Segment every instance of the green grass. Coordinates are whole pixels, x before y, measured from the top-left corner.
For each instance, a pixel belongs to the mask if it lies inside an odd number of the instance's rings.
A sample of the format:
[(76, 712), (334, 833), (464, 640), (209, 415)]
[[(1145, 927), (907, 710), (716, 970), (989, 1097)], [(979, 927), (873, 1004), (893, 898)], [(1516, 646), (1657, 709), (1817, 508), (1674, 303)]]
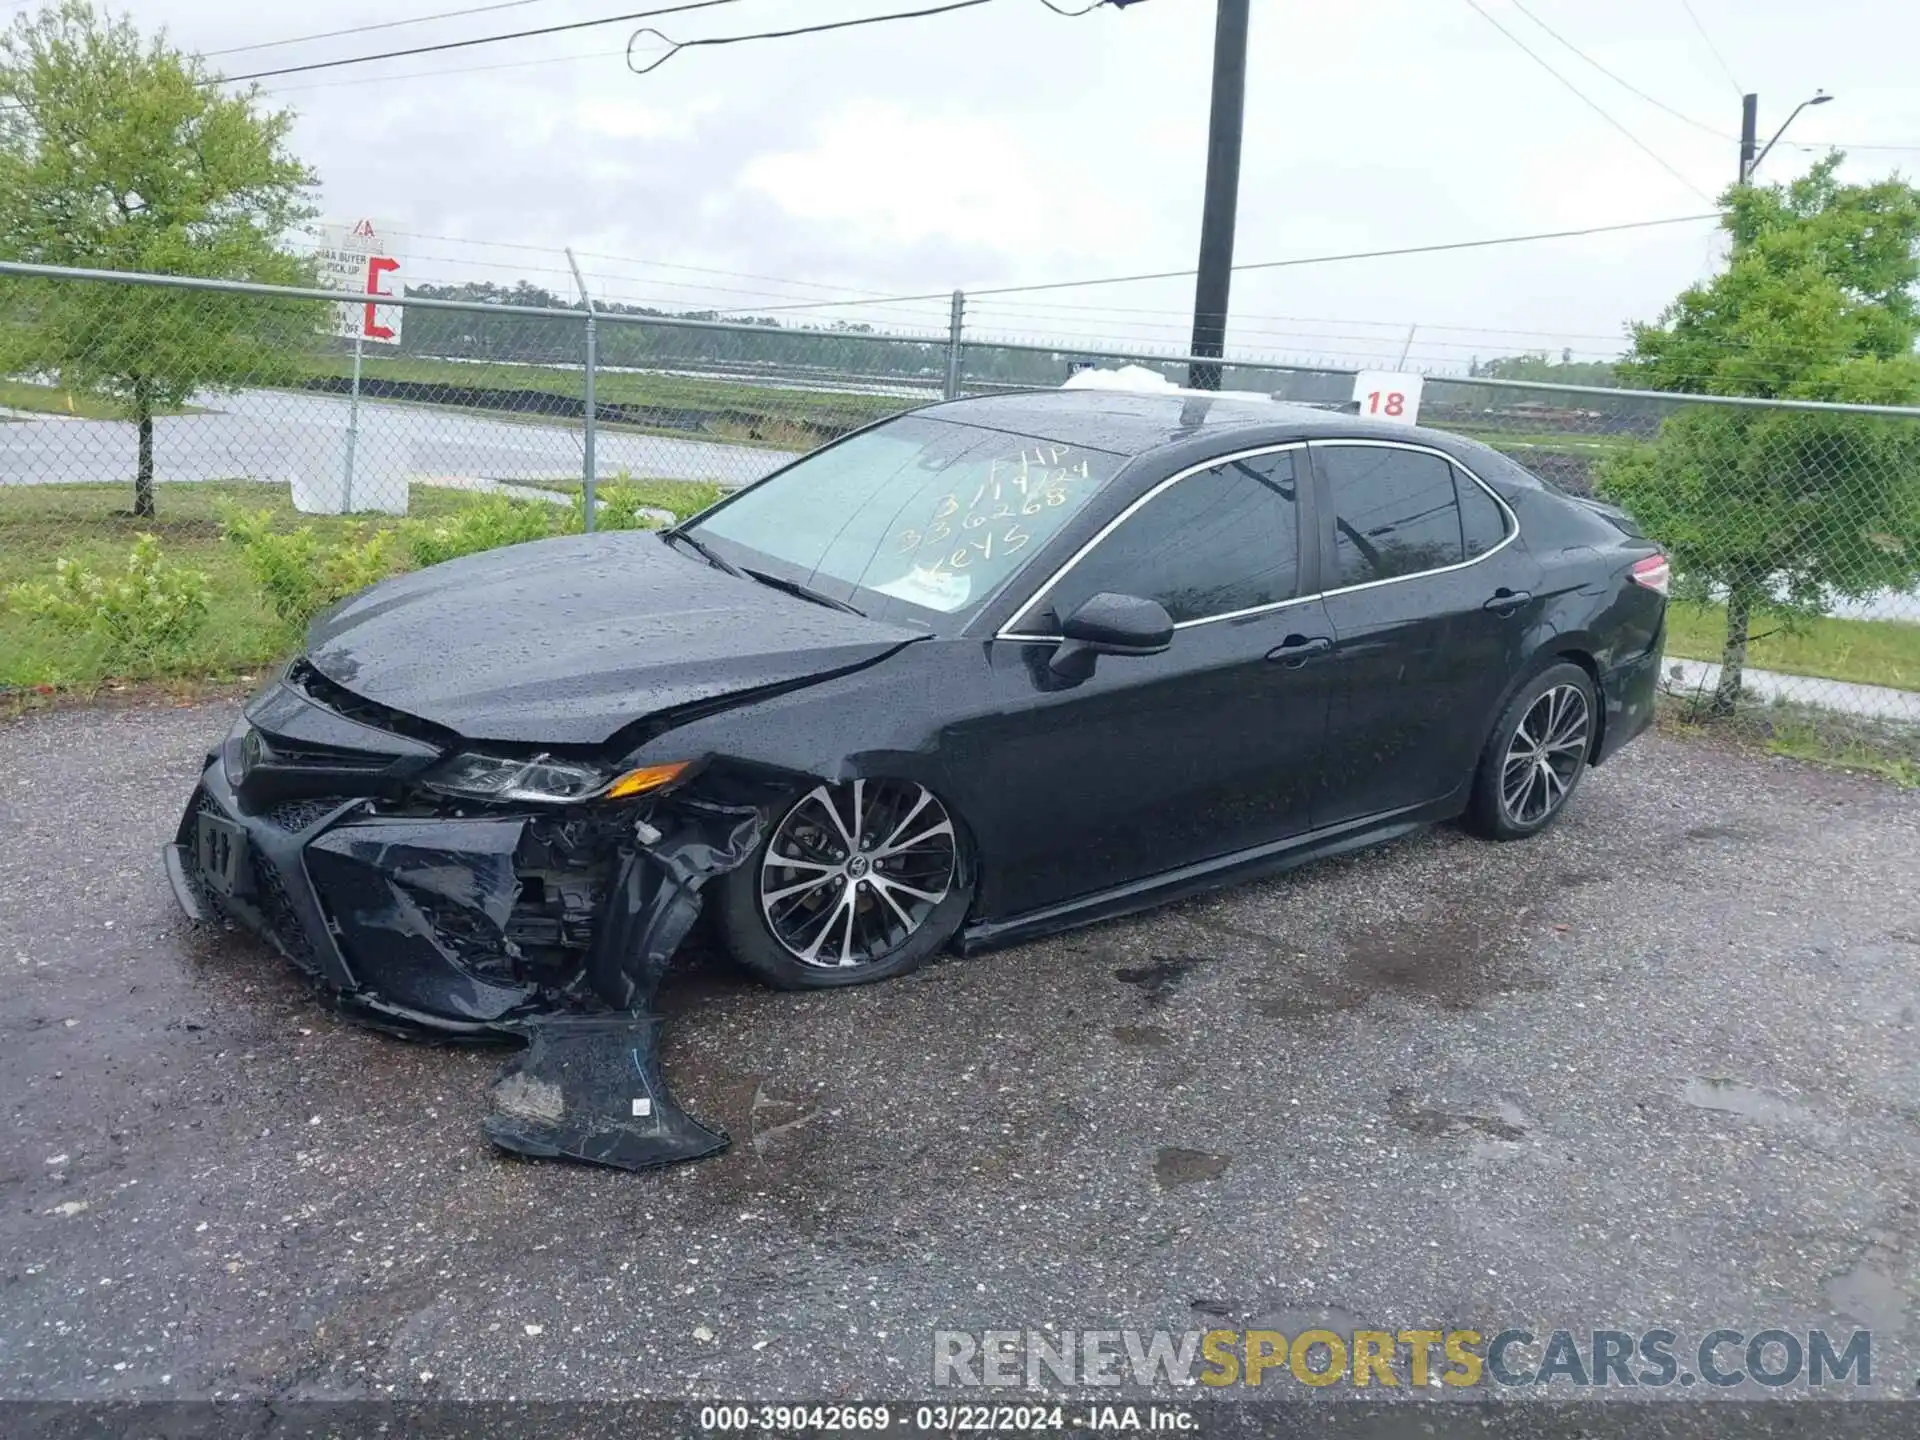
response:
[[(75, 417), (90, 420), (123, 420), (127, 418), (125, 410), (113, 402), (81, 394), (74, 394), (58, 387), (0, 377), (0, 408)], [(197, 413), (191, 406), (156, 411), (161, 415)]]
[(1664, 733), (1687, 740), (1724, 742), (1817, 765), (1873, 775), (1904, 788), (1920, 788), (1920, 729), (1896, 720), (1851, 715), (1793, 701), (1742, 699), (1731, 716), (1709, 720), (1702, 701), (1663, 694), (1656, 699), (1656, 719)]
[[(129, 514), (130, 484), (0, 486), (0, 688), (93, 690), (111, 680), (218, 679), (245, 673), (278, 659), (285, 633), (231, 545), (222, 540), (219, 512), (225, 503), (270, 510), (287, 526), (310, 525), (321, 536), (342, 534), (351, 519), (297, 514), (286, 485), (233, 481), (158, 485), (156, 518), (137, 520)], [(115, 666), (102, 643), (55, 629), (6, 603), (4, 591), (18, 581), (51, 579), (57, 558), (67, 557), (97, 571), (122, 571), (135, 537), (144, 531), (159, 536), (166, 561), (204, 571), (211, 581), (206, 625), (175, 655), (132, 671)], [(684, 516), (712, 501), (719, 488), (701, 482), (633, 481), (650, 503)], [(416, 484), (411, 491), (410, 518), (429, 520), (450, 516), (483, 498), (464, 492)], [(375, 529), (394, 521), (374, 515), (363, 522)]]
[[(597, 483), (599, 492), (616, 485), (620, 490), (637, 495), (640, 504), (672, 511), (680, 520), (718, 501), (729, 490), (716, 482), (687, 480), (603, 479)], [(584, 487), (579, 479), (543, 480), (523, 482), (501, 482), (504, 494), (524, 490), (532, 497), (539, 493), (579, 495)]]
[[(845, 428), (895, 413), (917, 402), (907, 397), (755, 386), (751, 380), (712, 379), (657, 373), (602, 372), (596, 375), (596, 399), (604, 407), (633, 406), (688, 412), (685, 423), (674, 429), (696, 429), (719, 438), (766, 443), (819, 443), (818, 427)], [(581, 371), (505, 362), (464, 363), (416, 357), (368, 355), (363, 362), (363, 378), (481, 390), (525, 390), (581, 399), (583, 379)], [(306, 361), (302, 370), (313, 377), (348, 378), (353, 370), (351, 357), (329, 356)]]
[(1540, 432), (1494, 428), (1437, 419), (1432, 422), (1454, 433), (1468, 436), (1503, 452), (1519, 452), (1515, 457), (1524, 461), (1525, 452), (1541, 451), (1594, 457), (1615, 453), (1627, 449), (1640, 442), (1632, 435), (1616, 433)]
[[(1824, 617), (1806, 621), (1790, 632), (1778, 618), (1758, 617), (1752, 627), (1758, 638), (1749, 644), (1747, 664), (1757, 669), (1920, 691), (1920, 624)], [(1676, 601), (1669, 608), (1666, 653), (1676, 656), (1717, 663), (1721, 657), (1726, 628), (1723, 607)]]

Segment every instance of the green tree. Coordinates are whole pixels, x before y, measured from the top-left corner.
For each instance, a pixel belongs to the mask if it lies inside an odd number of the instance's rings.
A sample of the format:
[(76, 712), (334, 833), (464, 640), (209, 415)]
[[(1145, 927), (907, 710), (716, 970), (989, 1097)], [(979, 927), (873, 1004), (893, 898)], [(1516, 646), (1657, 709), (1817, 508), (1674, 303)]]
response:
[[(1713, 713), (1730, 714), (1740, 691), (1750, 630), (1756, 616), (1770, 612), (1786, 619), (1822, 612), (1838, 596), (1857, 597), (1920, 583), (1920, 422), (1872, 416), (1692, 405), (1663, 423), (1657, 441), (1612, 459), (1601, 471), (1602, 492), (1626, 506), (1667, 549), (1685, 594), (1725, 596), (1726, 629)], [(1913, 353), (1920, 322), (1914, 289), (1920, 270), (1920, 192), (1896, 178), (1869, 185), (1841, 184), (1836, 153), (1787, 186), (1737, 187), (1725, 197), (1731, 257), (1722, 273), (1681, 293), (1655, 324), (1634, 326), (1632, 350), (1618, 368), (1622, 385), (1695, 394), (1908, 405), (1920, 397), (1920, 365)]]
[[(309, 265), (280, 247), (289, 230), (315, 213), (307, 201), (316, 177), (285, 149), (291, 114), (263, 110), (257, 89), (223, 94), (201, 62), (80, 0), (65, 0), (0, 32), (0, 258), (57, 265), (294, 284), (311, 282)], [(153, 515), (153, 419), (200, 388), (225, 389), (279, 375), (320, 318), (314, 306), (203, 292), (98, 283), (9, 280), (0, 308), (0, 373), (52, 373), (64, 387), (117, 402), (139, 430), (134, 514)]]

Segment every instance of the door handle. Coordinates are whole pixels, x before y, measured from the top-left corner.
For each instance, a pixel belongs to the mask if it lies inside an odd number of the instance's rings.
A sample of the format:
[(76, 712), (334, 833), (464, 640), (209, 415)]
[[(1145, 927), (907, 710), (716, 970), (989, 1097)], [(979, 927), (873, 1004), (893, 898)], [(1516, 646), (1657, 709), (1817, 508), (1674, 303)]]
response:
[(1283, 664), (1290, 668), (1299, 668), (1315, 657), (1325, 654), (1333, 648), (1333, 641), (1328, 637), (1290, 634), (1280, 645), (1269, 651), (1266, 658)]
[(1500, 587), (1483, 605), (1484, 609), (1495, 612), (1503, 616), (1512, 614), (1521, 606), (1533, 598), (1530, 591), (1522, 590), (1512, 590), (1506, 587)]

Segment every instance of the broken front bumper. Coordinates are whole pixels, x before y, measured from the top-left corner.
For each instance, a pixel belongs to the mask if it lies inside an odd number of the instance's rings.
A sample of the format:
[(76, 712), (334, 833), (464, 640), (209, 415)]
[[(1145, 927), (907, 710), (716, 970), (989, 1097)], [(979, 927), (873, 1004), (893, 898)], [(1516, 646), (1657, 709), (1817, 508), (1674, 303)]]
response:
[[(228, 919), (262, 936), (351, 1008), (385, 1023), (448, 1034), (512, 1036), (530, 1042), (497, 1089), (487, 1133), (508, 1149), (637, 1167), (708, 1153), (726, 1141), (678, 1112), (660, 1081), (649, 1005), (667, 963), (698, 917), (703, 882), (747, 861), (761, 835), (758, 810), (676, 795), (650, 804), (498, 810), (425, 798), (411, 782), (423, 763), (418, 756), (316, 749), (289, 736), (289, 714), (310, 730), (321, 707), (271, 696), (248, 711), (278, 728), (263, 734), (244, 724), (210, 757), (163, 860), (178, 901), (193, 919)], [(602, 1095), (588, 1077), (620, 1086)]]

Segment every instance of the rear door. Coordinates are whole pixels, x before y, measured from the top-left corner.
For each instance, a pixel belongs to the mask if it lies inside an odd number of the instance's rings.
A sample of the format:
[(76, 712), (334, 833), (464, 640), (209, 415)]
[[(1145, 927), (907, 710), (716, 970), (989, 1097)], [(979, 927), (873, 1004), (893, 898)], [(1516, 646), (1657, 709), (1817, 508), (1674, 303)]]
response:
[(1420, 805), (1446, 796), (1468, 779), (1490, 724), (1493, 708), (1518, 664), (1538, 569), (1516, 544), (1513, 515), (1490, 489), (1439, 451), (1409, 443), (1357, 440), (1314, 442), (1310, 450), (1317, 488), (1326, 608), (1334, 634), (1328, 748), (1312, 810), (1315, 828)]
[[(1028, 823), (983, 849), (1006, 858), (994, 882), (995, 914), (1019, 913), (1303, 832), (1326, 719), (1325, 659), (1332, 633), (1313, 589), (1317, 555), (1301, 447), (1295, 444), (1222, 459), (1170, 478), (1138, 500), (1044, 585), (992, 643), (996, 687), (1025, 690), (1001, 715), (971, 722), (946, 742), (1019, 800)], [(1068, 686), (1048, 671), (1062, 619), (1087, 598), (1103, 591), (1145, 596), (1163, 604), (1177, 624), (1170, 649), (1154, 657), (1100, 657), (1091, 679)]]

